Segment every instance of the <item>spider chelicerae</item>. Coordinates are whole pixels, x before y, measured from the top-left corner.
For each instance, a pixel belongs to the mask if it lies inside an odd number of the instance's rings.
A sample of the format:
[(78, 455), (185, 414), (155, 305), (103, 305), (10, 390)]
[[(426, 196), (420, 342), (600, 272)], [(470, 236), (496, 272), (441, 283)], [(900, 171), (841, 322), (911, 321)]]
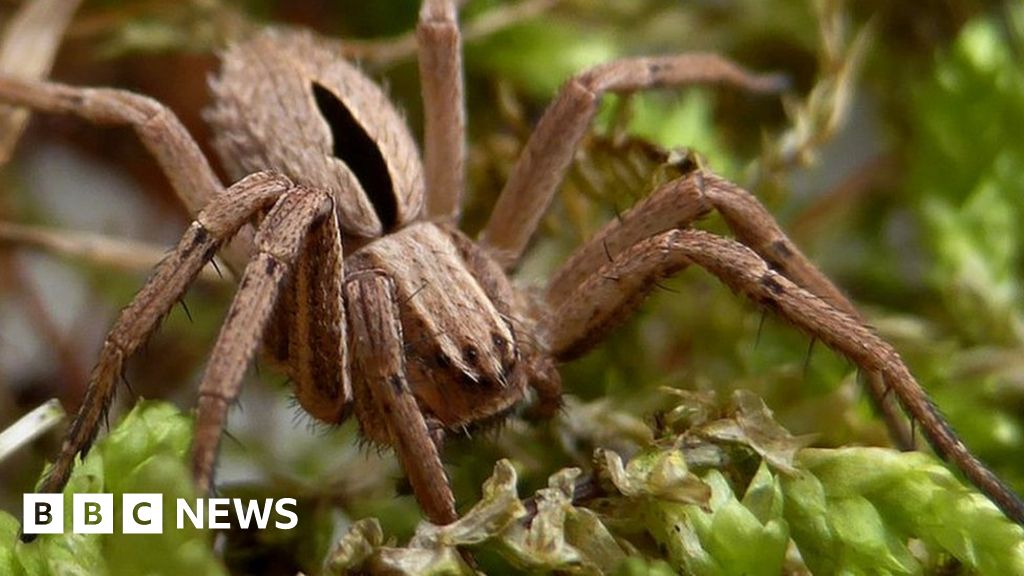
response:
[[(317, 420), (337, 424), (354, 413), (366, 438), (394, 448), (424, 513), (434, 523), (447, 524), (458, 517), (439, 451), (447, 433), (502, 416), (532, 393), (541, 415), (556, 411), (561, 394), (557, 364), (586, 353), (635, 309), (660, 279), (694, 265), (843, 354), (864, 371), (879, 401), (890, 391), (942, 456), (954, 462), (1010, 516), (1024, 522), (1024, 505), (970, 454), (928, 400), (893, 348), (865, 327), (854, 306), (799, 251), (752, 194), (698, 166), (660, 186), (578, 248), (539, 292), (523, 290), (510, 280), (594, 116), (602, 95), (707, 83), (728, 84), (754, 93), (779, 91), (780, 77), (754, 74), (713, 53), (613, 60), (569, 79), (536, 126), (480, 235), (473, 239), (457, 228), (464, 189), (465, 140), (460, 36), (455, 0), (424, 0), (417, 29), (425, 118), (423, 162), (404, 120), (380, 88), (357, 68), (338, 56), (331, 43), (303, 30), (269, 27), (225, 49), (207, 117), (222, 164), (236, 182), (225, 188), (187, 131), (165, 106), (138, 94), (0, 76), (0, 101), (41, 112), (70, 114), (96, 123), (130, 125), (156, 159), (194, 220), (179, 243), (120, 316), (105, 341), (83, 403), (41, 492), (59, 491), (67, 481), (75, 456), (88, 448), (111, 401), (125, 360), (139, 348), (205, 265), (220, 253), (240, 280), (200, 385), (193, 459), (194, 476), (200, 491), (210, 490), (219, 440), (247, 367), (259, 349), (290, 376), (300, 406)], [(693, 223), (714, 209), (735, 233), (735, 240), (691, 228)]]

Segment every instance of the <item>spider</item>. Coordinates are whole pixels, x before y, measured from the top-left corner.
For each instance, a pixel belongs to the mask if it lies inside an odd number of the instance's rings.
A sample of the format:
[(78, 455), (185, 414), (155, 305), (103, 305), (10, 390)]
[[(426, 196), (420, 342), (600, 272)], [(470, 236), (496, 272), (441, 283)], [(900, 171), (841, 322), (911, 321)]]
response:
[[(464, 187), (465, 144), (460, 35), (455, 0), (423, 0), (417, 31), (425, 117), (424, 160), (400, 113), (371, 79), (337, 55), (329, 42), (301, 29), (267, 28), (225, 49), (206, 117), (215, 135), (213, 144), (234, 183), (225, 188), (187, 131), (167, 108), (144, 96), (119, 90), (79, 88), (49, 82), (0, 77), (0, 101), (41, 112), (70, 114), (98, 124), (129, 124), (156, 159), (194, 220), (180, 241), (120, 315), (104, 343), (81, 408), (40, 491), (61, 491), (77, 455), (87, 450), (112, 399), (125, 360), (139, 348), (205, 265), (219, 252), (240, 279), (199, 388), (192, 468), (199, 491), (210, 491), (220, 438), (248, 365), (260, 349), (290, 377), (300, 407), (320, 421), (338, 424), (354, 413), (366, 438), (393, 447), (426, 518), (439, 525), (457, 520), (455, 503), (439, 453), (446, 435), (476, 423), (499, 419), (532, 394), (540, 414), (552, 415), (561, 403), (558, 364), (586, 353), (634, 311), (660, 280), (694, 265), (838, 351), (866, 373), (881, 404), (889, 391), (924, 431), (938, 453), (953, 462), (1014, 520), (1024, 522), (1024, 505), (966, 449), (932, 405), (892, 347), (869, 330), (844, 295), (801, 254), (752, 194), (699, 166), (661, 186), (578, 248), (539, 292), (528, 292), (510, 280), (592, 120), (602, 95), (707, 83), (727, 84), (756, 93), (781, 90), (779, 77), (753, 74), (714, 53), (621, 59), (586, 70), (567, 81), (532, 133), (482, 232), (474, 240), (457, 228)], [(690, 228), (697, 220), (716, 209), (737, 236), (735, 240)]]

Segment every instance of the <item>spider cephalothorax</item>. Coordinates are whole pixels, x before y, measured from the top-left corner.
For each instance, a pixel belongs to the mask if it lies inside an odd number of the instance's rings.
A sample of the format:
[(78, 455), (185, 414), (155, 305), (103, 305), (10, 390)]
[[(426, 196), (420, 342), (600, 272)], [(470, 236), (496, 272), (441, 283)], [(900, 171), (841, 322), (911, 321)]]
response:
[[(317, 319), (309, 317), (310, 303), (303, 291), (302, 263), (297, 278), (286, 284), (266, 333), (267, 349), (292, 378), (300, 404), (308, 413), (328, 423), (339, 423), (353, 406), (365, 436), (384, 445), (394, 443), (388, 428), (396, 425), (388, 404), (374, 399), (376, 366), (347, 350), (360, 347), (363, 355), (377, 356), (394, 373), (380, 374), (399, 397), (411, 394), (431, 437), (503, 414), (523, 398), (528, 383), (550, 375), (530, 373), (539, 351), (517, 341), (512, 321), (525, 315), (513, 309), (514, 291), (503, 270), (481, 249), (459, 231), (439, 222), (422, 221), (424, 174), (413, 139), (404, 122), (379, 87), (308, 32), (268, 29), (226, 51), (220, 75), (213, 83), (214, 103), (207, 116), (217, 136), (214, 144), (235, 179), (271, 167), (298, 185), (330, 194), (340, 236), (333, 238), (335, 251), (347, 255), (332, 272), (352, 287), (376, 286), (393, 302), (373, 304), (393, 308), (393, 327), (400, 337), (401, 349), (394, 354), (363, 341), (347, 342), (345, 316), (382, 316), (378, 308), (352, 310), (373, 297), (353, 298)], [(441, 463), (426, 444), (414, 449), (411, 458)], [(290, 104), (286, 107), (268, 107), (260, 104), (270, 98)], [(324, 261), (307, 248), (311, 269)], [(316, 360), (323, 345), (340, 349)], [(337, 281), (311, 279), (312, 286)]]
[[(417, 32), (426, 121), (423, 165), (407, 126), (378, 86), (334, 53), (329, 43), (307, 32), (271, 28), (225, 50), (208, 114), (222, 162), (236, 182), (225, 189), (192, 139), (166, 108), (144, 97), (117, 90), (87, 89), (0, 77), (0, 100), (42, 111), (71, 113), (96, 122), (130, 124), (159, 162), (195, 221), (112, 328), (93, 374), (88, 393), (42, 491), (62, 489), (76, 455), (91, 444), (125, 361), (144, 341), (206, 263), (219, 251), (239, 276), (239, 285), (200, 386), (193, 465), (200, 490), (210, 489), (218, 441), (248, 365), (259, 347), (290, 375), (300, 405), (315, 418), (335, 424), (354, 412), (368, 438), (394, 447), (425, 514), (437, 524), (458, 518), (438, 450), (446, 433), (501, 416), (533, 390), (543, 413), (551, 413), (560, 400), (557, 363), (585, 353), (631, 312), (660, 279), (695, 264), (844, 355), (867, 373), (882, 406), (889, 391), (921, 426), (938, 452), (956, 463), (1010, 515), (1024, 521), (1023, 505), (965, 449), (924, 395), (895, 351), (864, 325), (852, 304), (794, 247), (753, 195), (703, 169), (693, 169), (660, 187), (581, 246), (539, 293), (527, 294), (506, 275), (517, 264), (566, 171), (604, 93), (721, 82), (751, 91), (777, 91), (777, 77), (752, 75), (717, 55), (699, 54), (617, 60), (570, 78), (533, 132), (479, 238), (473, 239), (456, 230), (463, 188), (464, 128), (460, 47), (454, 0), (425, 0)], [(739, 241), (689, 228), (710, 210), (718, 210)]]

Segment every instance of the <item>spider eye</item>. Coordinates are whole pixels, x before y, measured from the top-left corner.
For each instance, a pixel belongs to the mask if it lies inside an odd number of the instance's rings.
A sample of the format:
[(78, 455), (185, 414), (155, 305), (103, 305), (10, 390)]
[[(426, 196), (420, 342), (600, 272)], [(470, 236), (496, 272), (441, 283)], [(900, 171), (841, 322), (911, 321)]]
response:
[(320, 112), (330, 128), (332, 136), (334, 156), (344, 162), (356, 177), (371, 203), (381, 223), (385, 230), (393, 229), (397, 222), (398, 208), (392, 181), (386, 162), (377, 144), (354, 117), (348, 107), (327, 88), (314, 81), (312, 88), (315, 101)]

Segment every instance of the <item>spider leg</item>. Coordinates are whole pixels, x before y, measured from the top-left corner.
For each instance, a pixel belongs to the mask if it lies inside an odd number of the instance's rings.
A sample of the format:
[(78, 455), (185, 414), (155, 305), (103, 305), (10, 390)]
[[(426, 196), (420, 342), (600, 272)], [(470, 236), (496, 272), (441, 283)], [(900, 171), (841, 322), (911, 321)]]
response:
[(328, 195), (296, 188), (279, 198), (260, 226), (255, 239), (256, 252), (246, 267), (237, 292), (222, 326), (200, 385), (193, 453), (193, 474), (200, 493), (207, 493), (211, 485), (214, 462), (230, 404), (237, 398), (245, 372), (262, 340), (263, 333), (270, 319), (284, 280), (305, 244), (310, 228), (331, 210), (332, 202)]
[[(553, 277), (546, 290), (546, 299), (554, 309), (575, 293), (574, 289), (617, 255), (644, 239), (656, 234), (677, 228), (686, 228), (713, 209), (719, 211), (739, 240), (750, 247), (766, 261), (798, 285), (862, 322), (860, 314), (838, 288), (807, 259), (784, 233), (767, 210), (753, 195), (732, 183), (706, 171), (694, 171), (681, 178), (668, 182), (640, 202), (620, 218), (610, 221), (590, 240), (578, 249)], [(886, 400), (888, 389), (877, 374), (869, 374), (867, 381), (871, 398), (883, 416), (894, 442), (902, 449), (913, 449), (913, 439), (898, 410), (891, 401)], [(604, 334), (590, 334), (590, 341), (600, 337)]]
[(345, 282), (346, 298), (351, 326), (353, 377), (359, 379), (358, 387), (369, 391), (373, 402), (386, 424), (391, 441), (421, 507), (430, 521), (441, 526), (457, 520), (454, 498), (436, 445), (426, 421), (407, 382), (402, 332), (395, 288), (391, 279), (381, 274), (371, 272), (356, 275)]
[(570, 79), (547, 110), (529, 139), (516, 164), (480, 237), (481, 241), (506, 269), (513, 267), (519, 260), (561, 182), (577, 148), (597, 110), (599, 97), (608, 92), (629, 92), (695, 84), (722, 83), (757, 92), (777, 91), (784, 86), (779, 76), (760, 76), (747, 72), (730, 61), (714, 54), (685, 54), (676, 56), (624, 59), (597, 66)]
[(239, 181), (228, 190), (228, 194), (217, 199), (199, 215), (183, 236), (176, 249), (157, 266), (153, 274), (129, 305), (122, 311), (105, 341), (82, 404), (68, 432), (58, 456), (40, 488), (40, 492), (60, 492), (66, 484), (76, 455), (87, 451), (113, 397), (125, 360), (141, 346), (204, 266), (216, 253), (219, 247), (255, 212), (292, 186), (288, 180), (274, 174), (258, 173)]
[(665, 183), (618, 218), (612, 219), (590, 239), (574, 251), (567, 261), (553, 275), (546, 289), (546, 299), (550, 306), (557, 308), (565, 300), (571, 298), (579, 285), (622, 252), (637, 243), (653, 235), (673, 229), (688, 227), (713, 209), (703, 192), (706, 187), (703, 172), (693, 171), (684, 176)]
[[(25, 107), (38, 112), (57, 114), (70, 114), (99, 125), (130, 125), (156, 160), (171, 184), (176, 194), (189, 213), (193, 215), (224, 192), (224, 187), (195, 141), (170, 109), (153, 99), (123, 90), (98, 88), (79, 88), (56, 83), (24, 79), (0, 75), (0, 103)], [(251, 243), (251, 230), (247, 227), (238, 232), (229, 246), (222, 252), (230, 265), (239, 269), (246, 261)]]
[(774, 269), (746, 245), (702, 231), (674, 229), (648, 238), (623, 251), (576, 288), (575, 297), (566, 299), (550, 316), (560, 320), (551, 326), (552, 353), (567, 358), (585, 347), (590, 337), (586, 331), (602, 332), (651, 291), (654, 281), (675, 274), (692, 264), (702, 267), (735, 291), (743, 294), (760, 306), (779, 315), (839, 353), (867, 372), (878, 373), (906, 411), (919, 423), (929, 442), (940, 457), (952, 463), (1014, 521), (1024, 524), (1024, 505), (1016, 495), (969, 452), (914, 379), (896, 351), (854, 317), (801, 287)]
[(71, 114), (96, 124), (129, 125), (134, 128), (140, 139), (158, 162), (186, 207), (193, 215), (224, 189), (202, 152), (175, 115), (168, 108), (151, 98), (121, 90), (97, 88), (78, 88), (50, 82), (26, 80), (10, 77), (0, 77), (0, 102), (27, 107), (39, 112), (58, 114)]
[[(723, 218), (738, 240), (751, 248), (772, 267), (802, 287), (863, 324), (865, 320), (858, 310), (845, 296), (788, 238), (768, 211), (751, 193), (715, 175), (707, 175), (704, 190), (706, 197)], [(893, 401), (888, 399), (889, 388), (880, 373), (868, 372), (865, 379), (872, 402), (885, 421), (892, 440), (896, 446), (903, 450), (912, 450), (915, 446), (914, 436)]]
[(304, 410), (319, 421), (335, 424), (345, 420), (351, 407), (352, 392), (349, 375), (345, 313), (343, 291), (344, 269), (341, 235), (336, 214), (331, 212), (322, 223), (311, 230), (304, 249), (297, 258), (289, 282), (279, 297), (274, 318), (265, 338), (266, 348), (285, 366), (294, 387), (297, 400)]
[(465, 141), (465, 120), (461, 41), (457, 18), (457, 3), (453, 0), (424, 0), (421, 7), (416, 34), (419, 50), (419, 65), (425, 114), (424, 144), (426, 191), (426, 213), (429, 218), (451, 223), (457, 220), (464, 187)]
[(526, 414), (527, 418), (545, 420), (554, 417), (563, 406), (563, 401), (561, 381), (561, 377), (554, 360), (549, 357), (537, 355), (528, 368), (528, 372), (530, 376), (529, 385), (536, 394), (536, 399)]

